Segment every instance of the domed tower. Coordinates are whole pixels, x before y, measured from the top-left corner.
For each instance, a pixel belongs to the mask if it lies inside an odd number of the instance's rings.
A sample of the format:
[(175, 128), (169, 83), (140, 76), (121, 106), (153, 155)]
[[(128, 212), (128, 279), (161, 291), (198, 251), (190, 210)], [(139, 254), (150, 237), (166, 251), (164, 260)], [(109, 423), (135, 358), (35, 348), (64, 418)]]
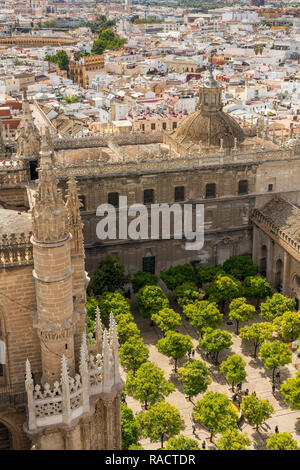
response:
[(238, 143), (242, 143), (245, 138), (243, 131), (237, 122), (230, 116), (222, 110), (223, 106), (222, 101), (222, 89), (214, 78), (212, 66), (211, 65), (208, 77), (199, 88), (199, 98), (197, 111), (186, 117), (169, 139), (165, 135), (165, 142), (172, 145), (172, 141), (179, 144), (180, 149), (190, 149), (195, 144), (205, 149), (209, 152), (213, 151), (213, 147), (221, 148), (220, 146), (227, 149), (233, 148)]

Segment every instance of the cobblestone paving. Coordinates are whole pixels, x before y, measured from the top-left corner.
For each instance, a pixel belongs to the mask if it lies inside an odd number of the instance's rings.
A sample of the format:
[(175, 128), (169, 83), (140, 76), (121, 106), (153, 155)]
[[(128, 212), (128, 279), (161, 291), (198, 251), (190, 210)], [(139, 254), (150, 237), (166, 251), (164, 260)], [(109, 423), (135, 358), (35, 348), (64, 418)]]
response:
[[(259, 398), (268, 399), (273, 406), (275, 411), (271, 418), (263, 424), (258, 432), (245, 421), (240, 426), (240, 431), (247, 432), (252, 441), (252, 449), (266, 449), (265, 442), (269, 435), (274, 433), (274, 429), (277, 424), (280, 432), (290, 432), (300, 445), (300, 412), (291, 410), (283, 400), (280, 390), (280, 384), (276, 383), (276, 390), (274, 395), (272, 394), (271, 371), (266, 370), (263, 363), (259, 358), (255, 359), (251, 356), (253, 352), (253, 347), (249, 342), (243, 341), (235, 334), (235, 325), (228, 325), (225, 321), (221, 327), (232, 334), (233, 344), (231, 348), (220, 353), (219, 362), (223, 361), (231, 354), (240, 354), (246, 362), (247, 379), (243, 382), (243, 390), (248, 388), (250, 393), (255, 391)], [(156, 343), (163, 336), (159, 328), (150, 326), (150, 321), (143, 318), (139, 312), (134, 294), (131, 303), (131, 307), (145, 344), (149, 347), (150, 355), (149, 360), (154, 362), (165, 371), (165, 377), (175, 385), (175, 391), (165, 399), (179, 409), (184, 422), (185, 428), (182, 432), (185, 436), (198, 439), (201, 447), (202, 440), (206, 440), (207, 449), (215, 449), (215, 445), (209, 442), (209, 434), (206, 428), (197, 423), (196, 428), (196, 435), (193, 436), (192, 427), (192, 418), (193, 404), (187, 400), (185, 395), (174, 371), (174, 362), (157, 351)], [(212, 381), (207, 390), (225, 393), (230, 398), (233, 396), (230, 385), (226, 380), (224, 375), (219, 372), (218, 367), (206, 360), (204, 352), (196, 350), (194, 358), (205, 362), (208, 366), (212, 375)], [(198, 336), (194, 328), (183, 317), (180, 332), (191, 336), (195, 349), (198, 345)], [(280, 368), (280, 383), (295, 375), (297, 371), (292, 364)], [(142, 410), (141, 403), (128, 396), (126, 400), (128, 405), (136, 413)], [(160, 443), (150, 443), (149, 439), (144, 439), (140, 441), (144, 448), (148, 450), (160, 448)], [(168, 295), (171, 308), (179, 311), (177, 304), (172, 300), (172, 296)], [(195, 404), (204, 394), (200, 394), (192, 399)], [(182, 361), (178, 361), (178, 368), (189, 358), (185, 357)], [(122, 371), (124, 380), (127, 375)], [(259, 321), (257, 315), (254, 321)]]

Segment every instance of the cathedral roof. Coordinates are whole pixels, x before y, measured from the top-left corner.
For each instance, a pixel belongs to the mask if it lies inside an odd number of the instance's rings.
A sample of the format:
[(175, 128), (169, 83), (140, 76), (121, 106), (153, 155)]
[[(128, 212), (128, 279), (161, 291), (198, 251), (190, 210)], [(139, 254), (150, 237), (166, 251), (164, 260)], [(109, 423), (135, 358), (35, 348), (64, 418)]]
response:
[(214, 78), (212, 66), (208, 75), (204, 80), (199, 89), (199, 101), (197, 111), (185, 118), (177, 130), (173, 133), (172, 138), (180, 144), (187, 144), (189, 147), (191, 143), (199, 145), (199, 141), (205, 147), (221, 147), (230, 148), (234, 147), (236, 138), (236, 143), (241, 143), (245, 138), (243, 131), (237, 122), (230, 116), (222, 110), (222, 89)]
[(200, 140), (204, 146), (220, 146), (220, 141), (222, 138), (224, 147), (229, 148), (234, 146), (234, 139), (236, 138), (238, 143), (241, 143), (245, 138), (243, 131), (237, 122), (229, 115), (221, 110), (213, 112), (203, 112), (200, 109), (188, 116), (177, 129), (172, 136), (174, 140), (184, 144), (184, 143), (188, 144), (192, 142), (198, 145)]
[(300, 213), (300, 209), (287, 200), (277, 194), (276, 196), (269, 201), (264, 207), (260, 209), (260, 212), (282, 230), (287, 233), (296, 240), (299, 241), (300, 237), (300, 228), (299, 223)]
[(32, 229), (31, 217), (29, 213), (22, 212), (18, 212), (13, 210), (4, 209), (0, 208), (0, 235), (5, 234), (3, 233), (10, 234), (12, 233), (19, 234), (23, 232), (29, 233)]

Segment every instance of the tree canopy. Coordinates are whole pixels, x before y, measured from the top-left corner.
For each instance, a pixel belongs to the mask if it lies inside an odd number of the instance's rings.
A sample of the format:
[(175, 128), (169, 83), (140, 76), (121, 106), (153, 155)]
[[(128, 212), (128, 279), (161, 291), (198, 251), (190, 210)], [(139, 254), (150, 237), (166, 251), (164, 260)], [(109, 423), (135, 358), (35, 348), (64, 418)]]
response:
[(222, 320), (223, 316), (220, 312), (215, 302), (205, 301), (196, 300), (196, 301), (183, 307), (183, 312), (189, 319), (191, 325), (196, 328), (198, 333), (202, 336), (205, 329), (208, 328), (216, 328), (222, 324)]
[(143, 287), (147, 285), (157, 285), (158, 281), (158, 277), (153, 274), (146, 272), (142, 271), (138, 271), (133, 275), (132, 284), (133, 292), (136, 293)]
[(225, 394), (217, 392), (208, 391), (200, 401), (196, 402), (194, 414), (194, 418), (210, 430), (211, 436), (210, 435), (211, 440), (214, 435), (225, 431), (232, 428), (236, 428), (238, 416), (234, 410), (231, 402)]
[(291, 362), (292, 354), (287, 345), (283, 343), (278, 340), (276, 340), (270, 343), (267, 342), (263, 343), (260, 349), (259, 355), (263, 361), (266, 369), (273, 371), (272, 379), (274, 384), (275, 373), (276, 367), (283, 366)]
[(250, 396), (243, 396), (241, 405), (241, 409), (246, 419), (250, 425), (255, 425), (257, 432), (259, 427), (263, 422), (265, 420), (271, 417), (274, 412), (274, 407), (270, 404), (268, 399), (263, 400), (258, 398), (253, 392)]
[(300, 311), (297, 312), (287, 311), (280, 316), (275, 318), (273, 323), (282, 338), (287, 341), (293, 341), (300, 337)]
[(271, 434), (269, 437), (266, 444), (268, 449), (271, 450), (300, 450), (300, 448), (297, 443), (297, 441), (293, 438), (291, 434), (287, 432), (281, 432), (283, 433)]
[(289, 403), (292, 410), (300, 410), (300, 371), (296, 373), (296, 376), (288, 379), (281, 385), (281, 392), (283, 396), (285, 401)]
[(230, 276), (222, 275), (217, 275), (217, 277), (212, 281), (207, 289), (206, 288), (206, 293), (211, 301), (220, 302), (225, 302), (241, 296), (243, 292), (243, 287), (240, 281), (235, 279)]
[(147, 347), (141, 338), (134, 336), (126, 341), (120, 348), (119, 352), (120, 360), (121, 365), (125, 367), (127, 370), (131, 370), (134, 374), (138, 370), (140, 366), (148, 360), (149, 355), (149, 351)]
[(213, 265), (203, 264), (196, 267), (196, 276), (199, 283), (202, 284), (210, 282), (218, 275), (220, 274), (224, 275), (225, 271), (223, 270), (222, 265)]
[(184, 451), (184, 450), (188, 451), (195, 450), (200, 450), (200, 448), (198, 442), (194, 439), (189, 438), (181, 434), (178, 437), (170, 438), (167, 443), (165, 449), (166, 450), (180, 450)]
[(247, 434), (248, 433), (242, 433), (235, 429), (228, 429), (223, 432), (221, 436), (217, 441), (217, 450), (248, 450), (251, 445), (251, 441)]
[(266, 278), (259, 276), (250, 276), (245, 278), (244, 283), (244, 295), (249, 298), (254, 298), (262, 300), (266, 299), (269, 296), (273, 293), (273, 289), (271, 285)]
[(279, 293), (275, 293), (272, 297), (267, 298), (266, 302), (262, 303), (260, 307), (260, 316), (268, 321), (272, 321), (276, 318), (284, 314), (285, 312), (294, 310), (296, 304), (294, 299), (289, 298)]
[(92, 48), (92, 51), (91, 51), (93, 55), (99, 55), (103, 54), (105, 50), (117, 50), (123, 48), (125, 43), (126, 43), (126, 39), (122, 38), (121, 38), (117, 35), (110, 29), (103, 29), (100, 33), (98, 39), (94, 41)]
[(179, 379), (183, 384), (183, 391), (189, 398), (198, 395), (198, 394), (206, 391), (208, 386), (211, 382), (211, 375), (209, 370), (205, 363), (198, 360), (191, 362), (186, 362), (183, 367), (178, 370), (179, 375)]
[(56, 54), (52, 55), (48, 54), (45, 55), (45, 60), (51, 62), (55, 63), (59, 66), (60, 70), (64, 70), (68, 71), (69, 69), (69, 57), (65, 50), (59, 50)]
[(121, 293), (117, 292), (104, 292), (101, 297), (98, 301), (99, 308), (101, 313), (101, 318), (106, 320), (110, 317), (110, 312), (112, 312), (116, 321), (119, 322), (125, 316), (128, 320), (129, 316), (133, 321), (133, 317), (131, 313), (129, 301)]
[(167, 402), (163, 401), (154, 405), (147, 411), (139, 415), (139, 420), (141, 424), (143, 436), (150, 438), (151, 443), (160, 440), (161, 444), (161, 448), (163, 448), (165, 434), (172, 437), (178, 434), (184, 427), (179, 410), (174, 406)]
[(255, 307), (252, 305), (247, 303), (246, 298), (244, 297), (238, 297), (240, 298), (233, 299), (230, 304), (230, 308), (229, 317), (230, 319), (235, 321), (236, 323), (236, 333), (238, 336), (239, 332), (239, 324), (253, 318), (254, 317)]
[(220, 372), (226, 374), (226, 378), (232, 385), (232, 391), (234, 391), (234, 385), (239, 383), (245, 380), (247, 374), (245, 368), (246, 364), (242, 357), (236, 354), (233, 354), (226, 359), (228, 360), (223, 361), (220, 367)]
[(138, 291), (137, 295), (137, 299), (140, 311), (144, 318), (152, 318), (153, 314), (157, 313), (164, 308), (169, 308), (169, 300), (165, 295), (160, 287), (156, 286), (146, 286)]
[(254, 358), (256, 358), (257, 352), (258, 347), (266, 341), (271, 339), (275, 330), (274, 324), (267, 322), (263, 322), (261, 323), (255, 323), (250, 326), (246, 326), (241, 329), (239, 335), (243, 339), (253, 342), (254, 346)]
[(169, 308), (165, 308), (152, 315), (152, 319), (164, 333), (170, 330), (174, 330), (180, 327), (181, 325), (181, 318), (180, 314)]
[(149, 404), (152, 405), (158, 401), (162, 400), (172, 392), (174, 391), (174, 385), (170, 383), (165, 379), (163, 371), (153, 362), (146, 362), (140, 366), (135, 375), (132, 370), (128, 372), (126, 384), (126, 390), (129, 395), (131, 395), (145, 405), (146, 410)]
[(244, 280), (247, 277), (251, 276), (255, 276), (258, 272), (258, 265), (254, 264), (250, 256), (232, 256), (224, 262), (223, 266), (223, 270), (228, 274), (240, 280)]
[(186, 305), (194, 302), (194, 301), (203, 299), (203, 298), (205, 294), (204, 292), (199, 291), (194, 282), (189, 281), (182, 284), (176, 287), (173, 292), (176, 299), (180, 307), (184, 307)]
[(189, 335), (185, 335), (169, 330), (171, 331), (167, 331), (165, 337), (160, 339), (157, 344), (158, 351), (165, 355), (174, 359), (175, 363), (175, 372), (177, 372), (177, 363), (178, 359), (182, 359), (186, 353), (191, 352), (193, 348), (193, 344)]
[(128, 450), (130, 446), (134, 444), (138, 444), (138, 441), (141, 433), (140, 428), (139, 422), (135, 417), (133, 412), (125, 403), (121, 402), (121, 420), (122, 442), (122, 450)]
[(139, 337), (140, 333), (140, 331), (137, 326), (135, 322), (131, 321), (131, 317), (126, 316), (122, 316), (120, 320), (118, 320), (117, 327), (117, 332), (120, 345), (121, 344), (123, 344), (129, 340)]
[(229, 348), (233, 344), (231, 335), (228, 332), (217, 329), (207, 328), (204, 333), (203, 339), (199, 338), (199, 345), (210, 353), (216, 353), (215, 362), (218, 363), (218, 359), (219, 353), (223, 350)]
[(196, 277), (195, 272), (192, 266), (188, 264), (183, 265), (178, 265), (174, 267), (170, 267), (168, 270), (161, 273), (161, 278), (165, 283), (168, 288), (173, 291), (175, 288), (181, 285), (186, 282), (191, 282), (196, 283)]
[(125, 274), (125, 269), (121, 262), (119, 257), (113, 257), (109, 255), (101, 260), (96, 271), (92, 274), (91, 279), (88, 286), (88, 291), (89, 295), (101, 295), (104, 291), (114, 292), (124, 287), (125, 284), (129, 282), (130, 276)]

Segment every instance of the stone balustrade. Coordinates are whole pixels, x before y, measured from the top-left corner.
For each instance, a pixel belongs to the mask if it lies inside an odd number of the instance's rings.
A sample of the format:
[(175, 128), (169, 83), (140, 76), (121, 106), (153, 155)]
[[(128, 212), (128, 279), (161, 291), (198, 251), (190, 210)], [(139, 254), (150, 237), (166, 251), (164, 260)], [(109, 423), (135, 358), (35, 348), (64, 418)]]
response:
[(292, 248), (300, 253), (300, 243), (292, 238), (291, 236), (275, 224), (270, 218), (266, 216), (258, 209), (254, 209), (253, 213), (252, 214), (252, 218), (264, 224), (265, 226), (269, 228), (270, 232), (279, 237), (288, 244)]
[(19, 265), (28, 265), (33, 264), (33, 256), (32, 245), (30, 241), (31, 236), (33, 232), (27, 233), (29, 234), (22, 233), (18, 235), (11, 233), (9, 236), (5, 233), (0, 236), (0, 267), (7, 267)]
[(80, 362), (79, 373), (74, 378), (69, 376), (66, 356), (62, 356), (61, 380), (55, 382), (52, 387), (47, 383), (43, 386), (33, 384), (30, 362), (26, 360), (26, 373), (25, 388), (27, 393), (28, 427), (29, 431), (35, 431), (41, 427), (60, 424), (69, 424), (76, 418), (90, 411), (90, 396), (112, 393), (122, 382), (119, 372), (119, 345), (117, 337), (116, 324), (111, 313), (109, 331), (103, 329), (100, 318), (99, 308), (96, 313), (95, 339), (90, 336), (88, 343), (85, 333), (83, 336), (80, 353)]
[(10, 185), (15, 184), (26, 182), (28, 179), (27, 171), (24, 167), (24, 162), (20, 160), (15, 160), (4, 160), (0, 161), (0, 184), (6, 185), (6, 184)]
[(57, 174), (60, 179), (79, 176), (96, 177), (115, 175), (123, 175), (126, 173), (138, 174), (154, 170), (158, 172), (178, 171), (186, 169), (193, 170), (201, 168), (207, 168), (237, 164), (252, 164), (270, 161), (287, 161), (300, 159), (300, 146), (292, 148), (276, 149), (276, 150), (237, 152), (233, 154), (195, 154), (182, 157), (176, 154), (166, 154), (162, 152), (151, 155), (142, 155), (134, 160), (121, 160), (114, 162), (110, 161), (106, 162), (102, 162), (98, 160), (89, 160), (84, 163), (78, 164), (71, 164), (64, 162), (60, 162), (57, 166)]

